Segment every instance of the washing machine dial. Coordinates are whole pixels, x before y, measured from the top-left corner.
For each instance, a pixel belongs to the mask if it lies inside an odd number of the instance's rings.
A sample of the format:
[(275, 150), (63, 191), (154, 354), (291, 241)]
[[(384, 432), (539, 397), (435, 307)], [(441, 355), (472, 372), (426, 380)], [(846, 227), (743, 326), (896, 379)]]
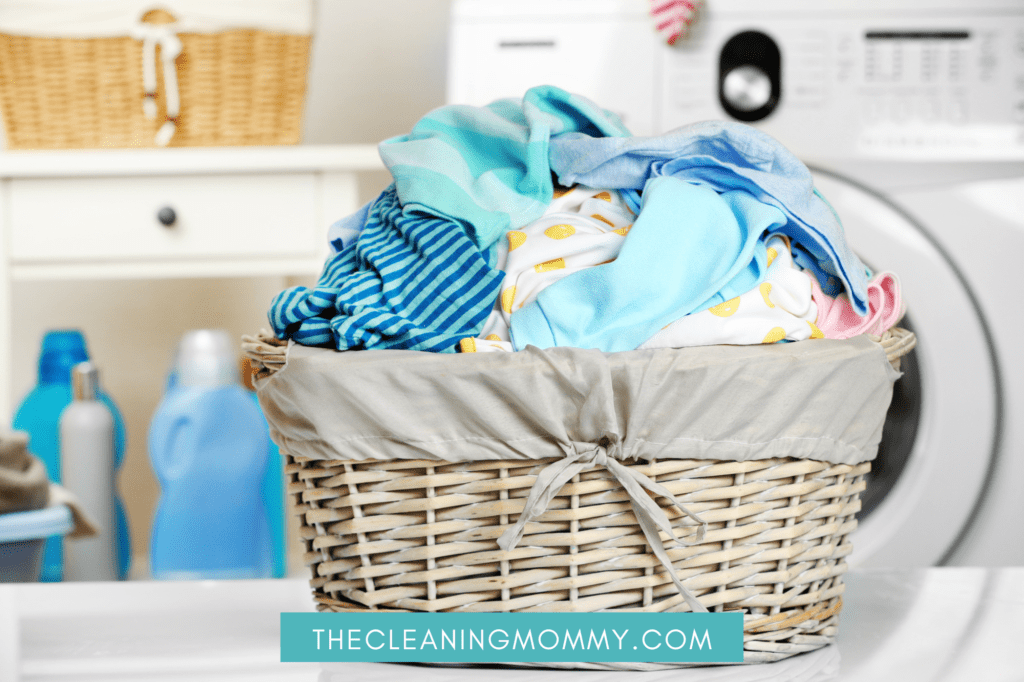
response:
[(769, 77), (763, 70), (756, 66), (747, 64), (737, 67), (725, 75), (723, 82), (723, 97), (735, 109), (744, 112), (756, 111), (766, 106), (772, 97), (772, 85)]
[(775, 41), (766, 34), (759, 31), (750, 30), (736, 34), (723, 45), (719, 60), (719, 100), (726, 113), (738, 120), (749, 122), (760, 120), (770, 115), (778, 104), (781, 96), (781, 54)]

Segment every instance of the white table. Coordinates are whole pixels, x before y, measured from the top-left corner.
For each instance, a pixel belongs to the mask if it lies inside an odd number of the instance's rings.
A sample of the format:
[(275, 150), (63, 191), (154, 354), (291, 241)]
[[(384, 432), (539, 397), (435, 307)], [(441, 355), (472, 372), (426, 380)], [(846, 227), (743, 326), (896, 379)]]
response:
[(313, 610), (308, 587), (304, 580), (215, 582), (155, 582), (0, 585), (0, 682), (13, 682), (19, 669), (23, 681), (55, 682), (68, 680), (255, 681), (385, 682), (403, 677), (421, 682), (470, 682), (483, 679), (505, 682), (608, 682), (612, 680), (692, 682), (749, 682), (775, 679), (805, 682), (860, 681), (1020, 682), (1024, 677), (1019, 649), (1024, 642), (1024, 569), (936, 568), (913, 570), (857, 570), (849, 572), (837, 645), (765, 666), (734, 666), (647, 673), (633, 673), (441, 668), (384, 664), (283, 664), (279, 662), (279, 612)]
[[(13, 404), (10, 364), (12, 353), (12, 287), (15, 282), (283, 275), (317, 275), (327, 254), (326, 231), (331, 222), (358, 209), (356, 173), (383, 169), (375, 145), (242, 148), (190, 148), (0, 153), (0, 363), (0, 420), (9, 424)], [(165, 225), (158, 216), (162, 208), (171, 208), (174, 220)]]

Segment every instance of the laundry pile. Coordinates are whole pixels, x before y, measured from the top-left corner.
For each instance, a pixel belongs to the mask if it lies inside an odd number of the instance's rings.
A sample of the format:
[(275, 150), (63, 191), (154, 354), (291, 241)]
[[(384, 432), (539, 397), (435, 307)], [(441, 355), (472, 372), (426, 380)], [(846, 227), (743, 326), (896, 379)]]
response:
[(617, 117), (586, 99), (549, 85), (529, 89), (521, 100), (501, 100), (484, 107), (446, 106), (427, 114), (405, 135), (383, 141), (378, 148), (395, 181), (375, 200), (330, 228), (331, 253), (316, 286), (287, 288), (274, 298), (268, 317), (276, 335), (304, 345), (346, 349), (402, 349), (447, 352), (517, 351), (528, 347), (572, 346), (606, 351), (725, 344), (757, 344), (882, 333), (902, 317), (903, 309), (897, 277), (888, 271), (873, 276), (848, 246), (839, 217), (814, 187), (809, 170), (772, 137), (744, 124), (722, 121), (695, 123), (656, 137), (632, 137)]

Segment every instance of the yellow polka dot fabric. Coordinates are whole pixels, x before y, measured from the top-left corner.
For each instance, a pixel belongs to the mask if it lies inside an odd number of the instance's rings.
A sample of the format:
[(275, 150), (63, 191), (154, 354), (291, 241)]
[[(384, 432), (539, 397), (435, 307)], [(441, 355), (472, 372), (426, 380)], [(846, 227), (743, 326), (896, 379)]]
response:
[(680, 347), (726, 344), (737, 345), (771, 344), (786, 340), (797, 341), (815, 338), (817, 309), (813, 299), (809, 275), (799, 269), (793, 261), (788, 241), (780, 235), (769, 238), (764, 244), (767, 266), (765, 280), (751, 290), (731, 299), (710, 306), (706, 309), (672, 321), (639, 348)]
[(566, 224), (559, 224), (548, 227), (543, 234), (551, 239), (558, 240), (565, 239), (575, 234), (576, 230), (572, 225)]
[(707, 309), (711, 314), (720, 317), (727, 317), (733, 315), (739, 310), (740, 304), (740, 297), (736, 297), (720, 304)]
[(511, 314), (516, 292), (516, 286), (511, 286), (503, 291), (501, 295), (501, 308), (507, 313)]
[(497, 268), (506, 272), (501, 294), (477, 339), (477, 352), (512, 349), (507, 339), (511, 338), (509, 328), (512, 313), (533, 301), (546, 287), (564, 277), (585, 268), (604, 266), (613, 263), (635, 218), (618, 191), (594, 189), (576, 186), (556, 196), (543, 216), (532, 224), (507, 232), (507, 239), (499, 242)]
[(564, 269), (566, 266), (564, 258), (557, 258), (535, 265), (534, 268), (535, 272), (539, 273), (548, 272), (554, 270)]

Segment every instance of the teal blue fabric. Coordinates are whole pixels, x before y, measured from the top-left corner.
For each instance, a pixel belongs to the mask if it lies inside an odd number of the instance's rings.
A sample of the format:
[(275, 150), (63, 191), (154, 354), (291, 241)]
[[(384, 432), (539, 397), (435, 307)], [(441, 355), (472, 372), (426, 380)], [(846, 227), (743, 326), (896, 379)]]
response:
[(576, 272), (544, 288), (534, 301), (511, 314), (512, 345), (519, 351), (529, 345), (540, 347), (569, 346), (613, 352), (634, 349), (667, 324), (687, 314), (724, 302), (758, 286), (767, 271), (766, 235), (787, 223), (786, 214), (776, 207), (760, 202), (742, 189), (720, 193), (667, 175), (651, 179), (644, 190), (642, 209), (615, 261)]
[(483, 107), (452, 105), (433, 110), (417, 122), (409, 134), (392, 138), (379, 144), (381, 158), (394, 177), (398, 196), (406, 214), (423, 214), (462, 223), (478, 248), (487, 249), (508, 230), (528, 224), (542, 215), (552, 198), (553, 187), (548, 157), (551, 138), (575, 131), (591, 137), (630, 135), (619, 119), (587, 99), (552, 86), (538, 86), (527, 91), (522, 100), (502, 99)]

